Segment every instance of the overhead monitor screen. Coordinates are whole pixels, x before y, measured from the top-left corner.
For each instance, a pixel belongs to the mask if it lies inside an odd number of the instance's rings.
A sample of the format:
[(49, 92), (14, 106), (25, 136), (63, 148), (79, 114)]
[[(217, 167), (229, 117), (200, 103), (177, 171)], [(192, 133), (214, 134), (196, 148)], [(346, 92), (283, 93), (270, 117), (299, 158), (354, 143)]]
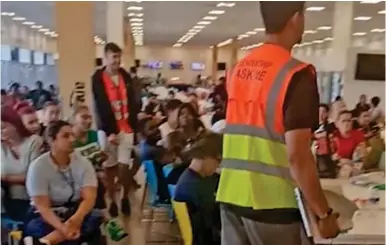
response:
[(35, 65), (43, 65), (45, 64), (44, 53), (39, 51), (34, 51), (33, 54), (33, 61)]
[(385, 81), (385, 54), (368, 54), (360, 53), (358, 54), (357, 55), (357, 60), (355, 74), (355, 80), (376, 81)]
[(46, 53), (46, 64), (49, 65), (55, 65), (55, 63), (53, 55), (54, 54)]
[(191, 69), (195, 71), (200, 71), (205, 70), (205, 65), (204, 63), (194, 62), (191, 64)]
[(19, 51), (19, 61), (20, 63), (31, 64), (31, 51), (27, 49), (20, 48)]
[(180, 70), (184, 69), (182, 61), (173, 61), (169, 63), (169, 65), (170, 69), (175, 70)]
[(1, 45), (1, 60), (6, 61), (11, 61), (11, 47), (7, 45)]
[(218, 63), (217, 64), (217, 70), (222, 71), (226, 70), (226, 63), (224, 62), (220, 62)]
[(161, 61), (148, 61), (146, 65), (146, 68), (153, 69), (161, 69), (163, 66), (163, 62)]

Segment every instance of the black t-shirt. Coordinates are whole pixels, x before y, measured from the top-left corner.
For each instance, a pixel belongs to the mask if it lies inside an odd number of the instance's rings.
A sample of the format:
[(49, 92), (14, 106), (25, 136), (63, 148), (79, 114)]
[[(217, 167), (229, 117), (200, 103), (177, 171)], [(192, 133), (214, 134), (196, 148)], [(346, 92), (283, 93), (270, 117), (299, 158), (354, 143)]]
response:
[(29, 92), (28, 97), (29, 100), (30, 98), (36, 110), (38, 110), (42, 109), (46, 101), (52, 101), (52, 98), (51, 93), (43, 89), (41, 90), (39, 90), (36, 89)]
[[(317, 87), (316, 78), (312, 73), (311, 68), (306, 68), (295, 73), (290, 82), (284, 102), (283, 109), (283, 115), (285, 132), (298, 129), (312, 129), (313, 131), (317, 129), (319, 124), (318, 114), (319, 110), (319, 96)], [(301, 221), (301, 216), (298, 209), (289, 208), (265, 210), (253, 210), (252, 208), (248, 208), (225, 204), (224, 207), (241, 216), (260, 222), (276, 224), (288, 224)]]

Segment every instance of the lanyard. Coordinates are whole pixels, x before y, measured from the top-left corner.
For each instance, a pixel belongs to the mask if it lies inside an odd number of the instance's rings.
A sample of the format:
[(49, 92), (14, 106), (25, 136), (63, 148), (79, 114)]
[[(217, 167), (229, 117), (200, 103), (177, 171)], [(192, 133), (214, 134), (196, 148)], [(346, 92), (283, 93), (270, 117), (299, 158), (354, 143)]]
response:
[[(68, 199), (67, 203), (71, 203), (73, 196), (74, 198), (75, 192), (75, 183), (73, 175), (71, 169), (71, 167), (69, 167), (67, 173), (68, 171), (68, 178), (67, 175), (65, 173), (58, 168), (57, 170), (62, 179), (71, 187), (71, 192), (72, 192), (69, 198)], [(50, 152), (50, 156), (53, 161), (56, 162), (56, 160), (52, 155)]]

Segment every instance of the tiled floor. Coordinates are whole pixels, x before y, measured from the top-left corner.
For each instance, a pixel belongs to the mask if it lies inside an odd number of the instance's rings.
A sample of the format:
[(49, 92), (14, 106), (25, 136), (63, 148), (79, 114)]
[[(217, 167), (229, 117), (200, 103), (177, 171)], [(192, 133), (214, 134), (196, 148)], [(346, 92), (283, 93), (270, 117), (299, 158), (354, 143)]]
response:
[[(134, 193), (131, 193), (130, 197), (132, 210), (132, 214), (130, 218), (126, 218), (122, 217), (120, 218), (126, 230), (129, 234), (128, 237), (119, 242), (109, 242), (109, 245), (150, 245), (163, 244), (167, 245), (182, 244), (179, 238), (178, 226), (176, 222), (170, 223), (167, 216), (167, 212), (161, 209), (155, 211), (154, 215), (154, 219), (164, 221), (162, 222), (153, 222), (150, 229), (150, 222), (145, 222), (141, 220), (144, 219), (149, 218), (151, 212), (145, 202), (144, 212), (141, 212), (141, 202), (144, 191), (144, 174), (141, 168), (136, 176), (137, 181), (141, 184), (141, 188)], [(173, 234), (173, 236), (169, 236), (164, 234)]]

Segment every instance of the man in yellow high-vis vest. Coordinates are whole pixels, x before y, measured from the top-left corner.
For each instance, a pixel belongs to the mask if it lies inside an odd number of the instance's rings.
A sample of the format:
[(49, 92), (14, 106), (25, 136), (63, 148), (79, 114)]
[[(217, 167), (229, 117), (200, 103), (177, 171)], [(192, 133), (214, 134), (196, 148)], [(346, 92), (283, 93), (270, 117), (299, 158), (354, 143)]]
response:
[(243, 59), (239, 61), (228, 76), (227, 85), (228, 99), (223, 149), (222, 172), (216, 200), (221, 203), (222, 234), (222, 245), (300, 245), (312, 243), (305, 235), (301, 217), (294, 192), (294, 187), (299, 187), (311, 209), (315, 214), (321, 236), (327, 238), (334, 237), (338, 234), (337, 215), (329, 207), (317, 176), (316, 164), (310, 148), (311, 144), (312, 132), (318, 125), (318, 116), (319, 98), (314, 67), (294, 59), (290, 53), (293, 46), (301, 41), (304, 28), (304, 2), (260, 1), (260, 8), (266, 31), (266, 43), (252, 51)]

